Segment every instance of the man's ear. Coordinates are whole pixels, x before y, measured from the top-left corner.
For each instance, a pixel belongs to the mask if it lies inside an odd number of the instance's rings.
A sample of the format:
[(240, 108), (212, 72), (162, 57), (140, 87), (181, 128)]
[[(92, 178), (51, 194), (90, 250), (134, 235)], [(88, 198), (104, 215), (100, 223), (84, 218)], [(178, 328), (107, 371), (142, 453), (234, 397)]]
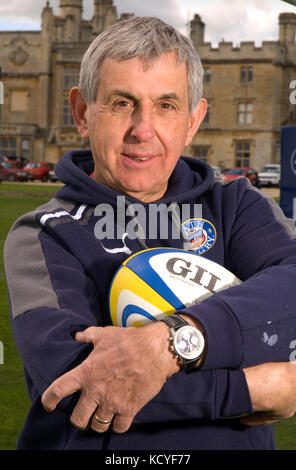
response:
[(69, 101), (76, 127), (81, 137), (85, 138), (89, 138), (88, 131), (88, 124), (86, 116), (87, 105), (83, 97), (79, 88), (75, 87), (71, 89), (69, 97)]
[(197, 105), (193, 112), (190, 114), (188, 130), (185, 145), (186, 146), (190, 144), (193, 138), (201, 124), (206, 114), (207, 108), (207, 101), (203, 98), (202, 98)]

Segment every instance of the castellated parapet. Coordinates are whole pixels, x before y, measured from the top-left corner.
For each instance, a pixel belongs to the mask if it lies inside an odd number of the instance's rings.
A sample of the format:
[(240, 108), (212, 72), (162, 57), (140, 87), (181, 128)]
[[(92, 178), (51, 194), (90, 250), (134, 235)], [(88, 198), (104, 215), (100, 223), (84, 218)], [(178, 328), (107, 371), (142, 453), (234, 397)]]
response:
[(190, 36), (196, 48), (203, 63), (209, 63), (218, 61), (226, 63), (230, 61), (245, 62), (250, 62), (278, 61), (282, 62), (288, 58), (296, 64), (296, 44), (295, 40), (296, 34), (296, 14), (292, 13), (283, 13), (279, 15), (279, 39), (271, 41), (263, 40), (260, 46), (256, 45), (254, 41), (243, 41), (238, 44), (227, 41), (222, 41), (215, 47), (209, 42), (204, 42), (205, 29), (205, 25), (199, 15), (195, 15), (194, 19), (190, 22)]
[(261, 61), (265, 59), (273, 60), (277, 53), (278, 45), (278, 41), (263, 41), (261, 47), (256, 46), (254, 41), (246, 41), (242, 42), (238, 45), (236, 45), (232, 42), (220, 41), (217, 47), (213, 47), (211, 43), (207, 42), (200, 44), (197, 47), (201, 60), (212, 61), (218, 60), (229, 61), (237, 60), (241, 61), (244, 60)]

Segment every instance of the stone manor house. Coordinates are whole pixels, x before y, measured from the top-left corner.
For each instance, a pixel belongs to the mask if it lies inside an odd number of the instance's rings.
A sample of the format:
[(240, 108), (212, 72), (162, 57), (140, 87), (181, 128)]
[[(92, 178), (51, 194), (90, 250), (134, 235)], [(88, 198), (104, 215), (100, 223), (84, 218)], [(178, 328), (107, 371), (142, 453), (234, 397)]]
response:
[[(279, 17), (279, 32), (277, 41), (263, 41), (261, 47), (256, 47), (254, 42), (242, 42), (238, 45), (223, 41), (216, 47), (205, 41), (205, 25), (197, 13), (190, 23), (190, 35), (199, 52), (204, 68), (204, 95), (208, 102), (208, 111), (205, 120), (190, 147), (186, 148), (184, 153), (207, 161), (211, 164), (228, 168), (235, 166), (252, 166), (259, 170), (266, 163), (280, 161), (280, 137), (281, 125), (296, 125), (296, 106), (290, 101), (290, 82), (296, 79), (296, 13), (281, 13)], [(45, 160), (55, 163), (68, 149), (89, 147), (88, 141), (81, 139), (76, 130), (68, 102), (68, 95), (71, 87), (77, 85), (81, 59), (92, 39), (110, 25), (129, 14), (124, 14), (119, 18), (112, 0), (94, 0), (94, 17), (87, 21), (82, 16), (83, 0), (60, 0), (60, 16), (55, 16), (48, 0), (42, 12), (42, 26), (40, 31), (0, 31), (0, 63), (4, 93), (4, 104), (0, 105), (0, 154), (22, 156), (32, 161)]]

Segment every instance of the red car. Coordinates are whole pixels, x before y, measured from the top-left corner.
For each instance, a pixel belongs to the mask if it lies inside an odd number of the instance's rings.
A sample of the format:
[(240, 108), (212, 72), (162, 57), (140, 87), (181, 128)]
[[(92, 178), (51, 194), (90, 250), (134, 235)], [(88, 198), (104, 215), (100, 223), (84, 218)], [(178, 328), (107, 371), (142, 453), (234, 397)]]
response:
[(49, 178), (49, 172), (53, 169), (55, 165), (53, 163), (42, 161), (39, 162), (32, 162), (27, 164), (24, 168), (24, 170), (30, 173), (32, 179), (36, 180), (34, 179), (40, 180), (43, 182), (47, 182)]
[(18, 169), (13, 166), (10, 162), (2, 161), (0, 163), (0, 180), (15, 181), (27, 181), (30, 179), (30, 175), (25, 171), (22, 169)]
[(227, 183), (241, 177), (245, 177), (249, 179), (252, 184), (253, 184), (257, 173), (255, 169), (248, 167), (242, 167), (240, 168), (236, 168), (230, 169), (225, 172), (223, 176), (223, 183)]

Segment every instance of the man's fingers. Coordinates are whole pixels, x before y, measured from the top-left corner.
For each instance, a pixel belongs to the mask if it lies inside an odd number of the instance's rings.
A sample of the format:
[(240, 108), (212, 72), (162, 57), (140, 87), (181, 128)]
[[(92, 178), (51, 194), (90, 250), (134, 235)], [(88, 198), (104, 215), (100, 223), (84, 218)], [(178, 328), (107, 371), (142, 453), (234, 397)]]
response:
[(113, 426), (113, 431), (117, 433), (123, 433), (127, 431), (130, 427), (132, 423), (134, 416), (123, 415), (117, 414), (114, 419)]
[(95, 431), (101, 433), (106, 432), (111, 425), (113, 431), (117, 433), (123, 433), (127, 431), (130, 427), (132, 423), (134, 416), (129, 415), (125, 414), (115, 413), (109, 410), (102, 405), (98, 407), (93, 416), (91, 422), (91, 428)]
[(82, 390), (81, 394), (77, 403), (72, 413), (70, 420), (73, 425), (79, 429), (86, 429), (89, 423), (94, 412), (97, 408), (98, 404), (89, 397), (87, 393)]
[(76, 341), (86, 343), (90, 343), (94, 344), (96, 339), (96, 334), (99, 327), (90, 327), (85, 330), (80, 332), (77, 332), (75, 336)]
[(80, 365), (74, 369), (63, 375), (54, 381), (42, 395), (42, 404), (46, 411), (51, 412), (55, 409), (58, 403), (64, 398), (80, 390), (81, 386), (79, 368), (80, 370)]
[(114, 417), (114, 415), (112, 412), (108, 412), (108, 413), (101, 408), (97, 408), (97, 409), (92, 418), (91, 423), (91, 428), (96, 432), (101, 433), (106, 432), (111, 424)]

